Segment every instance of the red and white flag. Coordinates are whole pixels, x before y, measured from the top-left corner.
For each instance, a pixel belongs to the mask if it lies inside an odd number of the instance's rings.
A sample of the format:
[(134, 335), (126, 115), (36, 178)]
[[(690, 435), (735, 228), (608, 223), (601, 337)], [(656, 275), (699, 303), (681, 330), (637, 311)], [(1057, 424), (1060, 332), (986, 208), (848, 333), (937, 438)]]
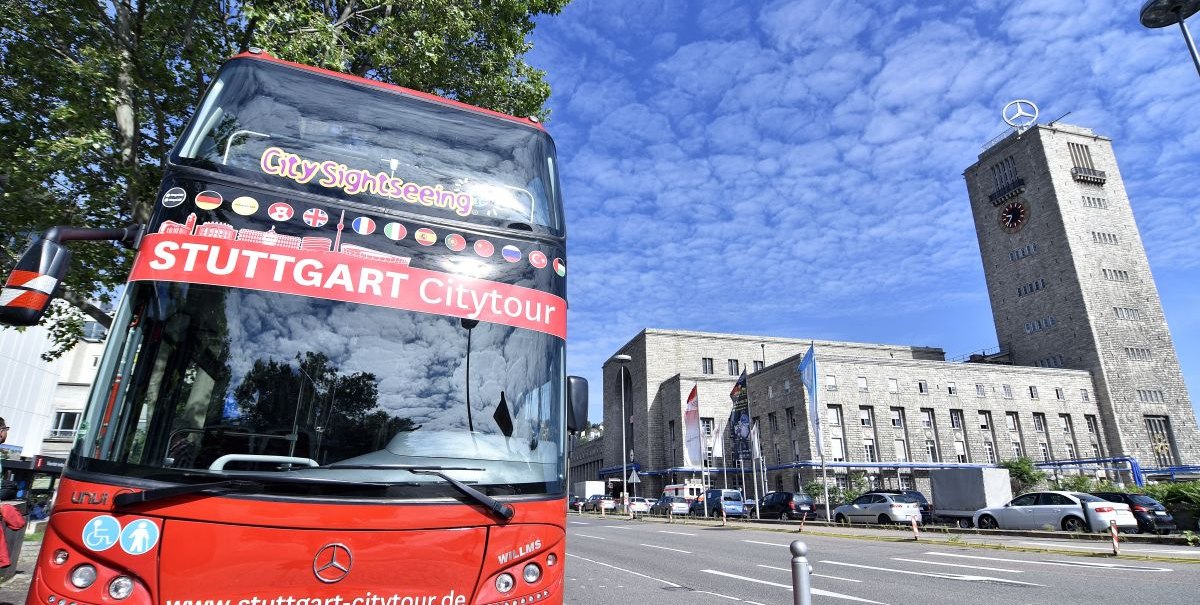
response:
[(685, 445), (685, 466), (692, 467), (703, 465), (703, 440), (701, 430), (698, 403), (698, 387), (694, 386), (688, 397), (684, 415)]

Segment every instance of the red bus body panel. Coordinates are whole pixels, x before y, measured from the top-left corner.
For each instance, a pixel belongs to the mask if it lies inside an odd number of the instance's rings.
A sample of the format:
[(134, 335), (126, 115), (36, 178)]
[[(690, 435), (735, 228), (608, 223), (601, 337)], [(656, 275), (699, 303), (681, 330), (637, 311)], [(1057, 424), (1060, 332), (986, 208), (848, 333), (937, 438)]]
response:
[[(258, 500), (245, 496), (187, 496), (112, 510), (113, 497), (132, 490), (65, 478), (61, 484), (52, 519), (45, 536), (27, 604), (184, 605), (457, 605), (503, 603), (561, 603), (565, 512), (563, 499), (512, 503), (517, 513), (504, 525), (478, 507), (465, 504), (343, 503)], [(125, 529), (148, 519), (158, 530), (158, 537), (147, 551), (131, 555), (122, 540), (100, 549), (88, 547), (87, 528), (99, 518), (111, 516)], [(88, 588), (78, 589), (70, 583), (70, 571), (85, 562), (97, 568), (97, 580)], [(134, 578), (134, 594), (120, 602), (108, 595), (107, 586), (118, 574)], [(495, 590), (495, 578), (509, 572), (516, 584), (506, 595)], [(523, 568), (532, 562), (541, 567), (541, 578), (531, 584), (522, 578)], [(61, 566), (52, 562), (55, 551), (66, 550), (69, 559)]]

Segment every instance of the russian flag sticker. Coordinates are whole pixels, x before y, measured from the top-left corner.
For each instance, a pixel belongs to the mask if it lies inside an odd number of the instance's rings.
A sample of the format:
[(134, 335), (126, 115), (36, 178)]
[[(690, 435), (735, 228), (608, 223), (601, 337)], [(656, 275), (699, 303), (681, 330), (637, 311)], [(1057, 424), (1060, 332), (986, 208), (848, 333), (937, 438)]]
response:
[(351, 226), (355, 232), (364, 235), (369, 235), (375, 232), (376, 226), (374, 220), (368, 217), (359, 217), (354, 219)]
[(511, 263), (518, 262), (523, 257), (521, 252), (515, 245), (507, 245), (502, 248), (502, 255), (505, 260)]

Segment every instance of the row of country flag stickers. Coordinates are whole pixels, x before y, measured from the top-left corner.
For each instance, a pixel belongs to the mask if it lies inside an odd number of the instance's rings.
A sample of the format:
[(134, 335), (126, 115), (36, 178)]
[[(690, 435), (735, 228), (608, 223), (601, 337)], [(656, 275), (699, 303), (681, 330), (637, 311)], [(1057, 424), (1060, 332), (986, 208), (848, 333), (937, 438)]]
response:
[[(529, 263), (540, 270), (550, 264), (559, 276), (566, 276), (565, 262), (560, 258), (555, 258), (551, 264), (543, 252), (536, 250), (529, 253)], [(204, 210), (214, 210), (222, 206), (224, 199), (220, 193), (210, 190), (198, 192), (194, 199), (195, 206)], [(239, 215), (250, 216), (258, 211), (260, 204), (254, 197), (240, 196), (230, 201), (230, 208)], [(291, 220), (295, 214), (293, 207), (285, 202), (274, 202), (268, 206), (267, 215), (274, 220), (281, 222)], [(321, 227), (328, 223), (329, 215), (325, 210), (318, 208), (308, 208), (302, 215), (303, 222), (310, 227)], [(172, 208), (180, 205), (187, 199), (187, 192), (181, 187), (174, 187), (163, 193), (162, 202), (164, 207)], [(376, 221), (368, 217), (357, 217), (350, 224), (352, 230), (361, 235), (370, 235), (376, 231)], [(399, 222), (390, 222), (383, 226), (382, 232), (387, 238), (398, 241), (407, 236), (407, 229)], [(428, 246), (435, 244), (438, 238), (431, 228), (419, 228), (413, 234), (414, 240), (421, 245)], [(453, 232), (445, 237), (445, 246), (456, 253), (467, 247), (466, 237)], [(495, 246), (488, 240), (480, 239), (473, 244), (473, 249), (477, 255), (489, 259), (495, 252)], [(515, 245), (505, 245), (501, 250), (501, 257), (509, 263), (520, 262), (523, 252)], [(339, 219), (339, 231), (342, 224)]]

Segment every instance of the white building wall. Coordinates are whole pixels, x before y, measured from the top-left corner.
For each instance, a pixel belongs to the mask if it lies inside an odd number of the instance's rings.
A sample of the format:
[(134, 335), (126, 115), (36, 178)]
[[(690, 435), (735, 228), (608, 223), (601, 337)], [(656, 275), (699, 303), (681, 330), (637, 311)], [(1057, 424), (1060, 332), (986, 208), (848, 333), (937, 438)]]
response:
[(42, 441), (50, 426), (55, 390), (59, 380), (61, 360), (46, 362), (39, 357), (53, 346), (47, 329), (37, 326), (19, 331), (13, 328), (0, 327), (0, 414), (11, 428), (7, 441), (2, 447), (10, 452), (10, 456), (31, 457), (42, 453)]

